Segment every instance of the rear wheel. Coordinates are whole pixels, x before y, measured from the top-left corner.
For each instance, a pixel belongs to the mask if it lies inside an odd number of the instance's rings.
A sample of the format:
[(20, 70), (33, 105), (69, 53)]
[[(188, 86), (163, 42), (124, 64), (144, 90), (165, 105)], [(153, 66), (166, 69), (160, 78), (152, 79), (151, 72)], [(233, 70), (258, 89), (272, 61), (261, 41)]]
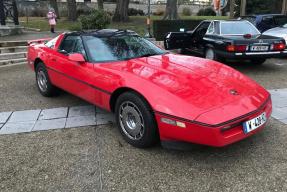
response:
[(205, 51), (205, 58), (208, 59), (221, 62), (224, 62), (224, 59), (218, 56), (215, 52), (213, 48), (207, 48)]
[(127, 142), (136, 147), (143, 148), (150, 147), (154, 145), (158, 140), (158, 131), (156, 122), (151, 109), (147, 103), (142, 97), (137, 94), (133, 92), (126, 92), (119, 96), (116, 102), (116, 106), (115, 110), (116, 120), (118, 127), (122, 135)]
[(48, 97), (54, 96), (57, 92), (57, 88), (54, 86), (52, 84), (49, 78), (48, 73), (45, 66), (41, 61), (40, 63), (38, 63), (35, 70), (36, 74), (36, 80), (37, 86), (39, 91), (43, 96)]
[(262, 65), (266, 60), (267, 59), (263, 59), (257, 58), (259, 59), (253, 59), (251, 60), (251, 64), (256, 65)]

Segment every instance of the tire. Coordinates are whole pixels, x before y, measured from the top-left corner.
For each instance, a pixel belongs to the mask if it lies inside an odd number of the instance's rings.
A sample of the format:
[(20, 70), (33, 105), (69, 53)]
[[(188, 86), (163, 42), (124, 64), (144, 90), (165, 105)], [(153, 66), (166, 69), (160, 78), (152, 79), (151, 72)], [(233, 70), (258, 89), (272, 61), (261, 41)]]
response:
[(205, 58), (208, 59), (220, 62), (224, 62), (224, 59), (218, 56), (215, 52), (213, 48), (207, 48), (205, 51)]
[(259, 59), (253, 59), (251, 60), (251, 64), (256, 65), (262, 65), (266, 60), (267, 59), (263, 59), (257, 58)]
[(57, 88), (54, 86), (52, 84), (49, 78), (47, 70), (45, 66), (41, 61), (36, 67), (35, 71), (36, 73), (36, 81), (37, 87), (39, 91), (43, 96), (47, 97), (51, 97), (56, 95), (57, 93)]
[(145, 148), (154, 146), (159, 140), (157, 124), (151, 109), (147, 102), (139, 95), (133, 92), (128, 92), (121, 94), (118, 98), (116, 102), (115, 112), (116, 120), (117, 125), (124, 139), (130, 144), (135, 147), (141, 148)]

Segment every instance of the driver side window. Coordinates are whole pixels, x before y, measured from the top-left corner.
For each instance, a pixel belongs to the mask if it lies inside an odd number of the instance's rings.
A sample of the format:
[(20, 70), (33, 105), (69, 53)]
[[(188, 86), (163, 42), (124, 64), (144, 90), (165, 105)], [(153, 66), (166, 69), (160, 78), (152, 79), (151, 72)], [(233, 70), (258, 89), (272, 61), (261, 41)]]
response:
[(210, 22), (204, 22), (197, 28), (195, 34), (196, 32), (196, 37), (199, 38), (203, 38), (207, 31), (210, 25)]
[(86, 55), (82, 41), (81, 37), (79, 36), (67, 36), (63, 41), (60, 46), (59, 52), (69, 54), (75, 53), (79, 53), (83, 54), (84, 57), (86, 57)]

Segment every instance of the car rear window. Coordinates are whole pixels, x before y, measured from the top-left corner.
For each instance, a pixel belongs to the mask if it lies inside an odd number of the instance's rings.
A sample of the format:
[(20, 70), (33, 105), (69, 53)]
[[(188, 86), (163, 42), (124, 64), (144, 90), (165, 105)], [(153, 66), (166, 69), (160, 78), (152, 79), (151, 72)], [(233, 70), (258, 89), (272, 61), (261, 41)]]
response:
[(221, 34), (224, 35), (242, 35), (246, 34), (257, 35), (261, 33), (256, 29), (256, 27), (249, 22), (245, 21), (225, 21), (220, 23)]

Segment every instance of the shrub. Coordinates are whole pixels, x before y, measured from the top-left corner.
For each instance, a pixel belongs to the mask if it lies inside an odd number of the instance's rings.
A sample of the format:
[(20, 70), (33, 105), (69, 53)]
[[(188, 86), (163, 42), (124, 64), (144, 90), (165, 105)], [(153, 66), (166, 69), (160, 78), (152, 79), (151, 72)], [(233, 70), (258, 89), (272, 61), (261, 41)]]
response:
[(79, 25), (71, 25), (67, 28), (71, 31), (81, 31), (82, 29), (83, 28)]
[(165, 11), (161, 9), (157, 9), (154, 13), (153, 11), (153, 15), (157, 16), (161, 16), (164, 15)]
[(101, 29), (105, 28), (110, 24), (111, 20), (111, 16), (106, 12), (102, 10), (94, 10), (87, 15), (82, 15), (80, 16), (80, 20), (82, 27), (82, 29)]
[(192, 14), (191, 9), (188, 7), (184, 7), (182, 13), (183, 16), (191, 16)]
[(137, 15), (141, 16), (145, 15), (143, 11), (143, 10), (133, 8), (129, 8), (128, 11), (128, 15), (131, 16), (137, 16)]
[(216, 12), (210, 7), (211, 8), (200, 9), (198, 13), (196, 14), (199, 16), (216, 16)]

